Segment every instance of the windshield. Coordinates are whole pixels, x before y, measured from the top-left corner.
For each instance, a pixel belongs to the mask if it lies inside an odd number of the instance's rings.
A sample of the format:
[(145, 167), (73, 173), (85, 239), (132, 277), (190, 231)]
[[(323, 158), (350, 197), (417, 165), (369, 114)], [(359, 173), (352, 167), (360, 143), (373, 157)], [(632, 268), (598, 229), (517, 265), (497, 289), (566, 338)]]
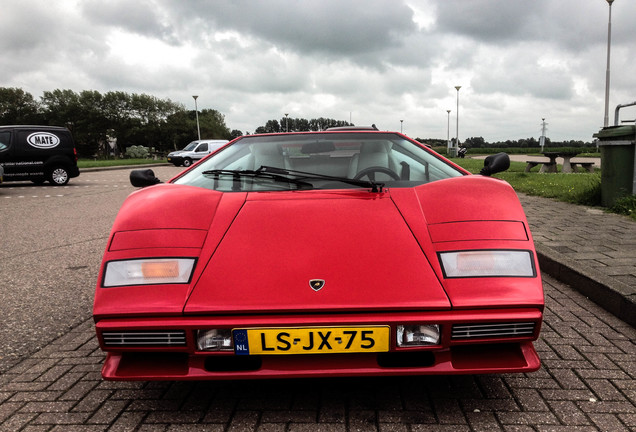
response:
[(193, 151), (196, 146), (197, 146), (198, 142), (199, 141), (192, 141), (194, 142), (190, 142), (183, 150), (184, 151)]
[[(173, 182), (222, 191), (255, 191), (358, 188), (366, 187), (346, 180), (364, 180), (370, 184), (377, 182), (387, 187), (410, 187), (442, 179), (465, 175), (434, 152), (395, 133), (309, 133), (245, 136), (218, 152)], [(278, 172), (276, 176), (261, 174), (261, 167), (277, 168), (288, 172)]]

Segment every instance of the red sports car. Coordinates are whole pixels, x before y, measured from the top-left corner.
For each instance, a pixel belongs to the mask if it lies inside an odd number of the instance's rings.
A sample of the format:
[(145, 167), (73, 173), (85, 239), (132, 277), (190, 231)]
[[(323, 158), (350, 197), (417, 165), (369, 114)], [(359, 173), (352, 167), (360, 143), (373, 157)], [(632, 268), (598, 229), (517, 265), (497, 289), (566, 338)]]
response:
[(509, 167), (507, 154), (489, 156), (480, 175), (472, 175), (423, 145), (399, 133), (370, 130), (339, 130), (242, 136), (162, 185), (150, 170), (131, 172), (134, 186), (148, 186), (129, 195), (116, 218), (103, 259), (94, 302), (94, 318), (100, 347), (107, 353), (102, 377), (113, 380), (186, 380), (373, 375), (460, 374), (526, 372), (537, 370), (541, 364), (532, 342), (537, 339), (541, 327), (544, 299), (536, 254), (526, 218), (514, 190), (505, 182), (488, 176)]

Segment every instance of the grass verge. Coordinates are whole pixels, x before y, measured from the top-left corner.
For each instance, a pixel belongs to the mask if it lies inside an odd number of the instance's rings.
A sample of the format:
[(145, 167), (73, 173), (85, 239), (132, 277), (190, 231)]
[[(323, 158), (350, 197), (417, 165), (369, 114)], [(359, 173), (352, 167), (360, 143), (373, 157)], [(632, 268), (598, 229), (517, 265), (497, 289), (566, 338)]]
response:
[[(530, 195), (540, 196), (576, 204), (594, 206), (599, 206), (601, 202), (600, 187), (601, 180), (600, 171), (593, 173), (549, 173), (525, 172), (526, 163), (512, 161), (509, 169), (505, 172), (494, 175), (494, 177), (503, 179), (510, 183), (516, 191)], [(454, 162), (473, 173), (478, 173), (483, 166), (483, 160), (475, 159), (461, 159), (455, 158)]]
[(154, 159), (120, 159), (104, 160), (82, 159), (78, 159), (78, 166), (80, 169), (85, 168), (105, 167), (134, 165), (151, 164), (165, 163), (168, 162), (164, 159), (152, 160)]
[[(599, 169), (594, 173), (551, 173), (525, 172), (526, 163), (512, 161), (508, 171), (494, 175), (493, 177), (500, 178), (508, 182), (518, 192), (529, 195), (545, 197), (580, 205), (595, 206), (601, 206), (601, 175)], [(632, 195), (618, 200), (612, 208), (606, 210), (615, 213), (629, 216), (632, 220), (636, 221), (636, 196)], [(483, 165), (483, 160), (477, 159), (467, 159), (453, 158), (454, 162), (473, 173), (479, 173)]]

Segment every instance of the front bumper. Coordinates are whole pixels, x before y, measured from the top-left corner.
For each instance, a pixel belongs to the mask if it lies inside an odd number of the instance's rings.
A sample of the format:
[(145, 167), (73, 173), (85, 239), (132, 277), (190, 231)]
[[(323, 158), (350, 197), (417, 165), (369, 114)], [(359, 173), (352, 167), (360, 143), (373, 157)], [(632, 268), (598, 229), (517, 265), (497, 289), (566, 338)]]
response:
[(179, 156), (169, 156), (171, 155), (167, 156), (167, 162), (174, 164), (176, 166), (180, 166), (183, 162), (183, 157)]
[[(100, 345), (107, 353), (101, 376), (108, 380), (205, 380), (359, 376), (508, 373), (536, 371), (540, 366), (540, 360), (531, 342), (539, 335), (542, 313), (537, 308), (507, 310), (347, 315), (272, 317), (206, 317), (115, 319), (103, 319), (96, 324)], [(240, 356), (230, 352), (203, 352), (196, 349), (195, 330), (209, 328), (272, 327), (291, 327), (321, 325), (389, 325), (393, 331), (399, 323), (440, 323), (442, 327), (442, 339), (439, 345), (414, 348), (398, 348), (393, 335), (389, 352), (352, 354), (286, 355), (260, 355)], [(111, 347), (104, 343), (103, 332), (148, 331), (159, 331), (167, 329), (177, 329), (185, 335), (183, 345), (166, 347)], [(458, 340), (453, 338), (452, 328), (455, 324), (478, 323), (513, 323), (530, 322), (535, 323), (533, 333), (519, 338), (509, 334), (505, 337), (478, 337)]]

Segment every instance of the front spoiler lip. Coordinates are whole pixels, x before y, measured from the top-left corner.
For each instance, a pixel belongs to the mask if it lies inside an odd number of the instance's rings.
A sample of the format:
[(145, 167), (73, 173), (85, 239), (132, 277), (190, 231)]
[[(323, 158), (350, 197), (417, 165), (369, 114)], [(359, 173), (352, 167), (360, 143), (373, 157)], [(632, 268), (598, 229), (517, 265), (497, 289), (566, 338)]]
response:
[(302, 355), (290, 360), (287, 356), (263, 356), (263, 362), (259, 370), (243, 371), (215, 372), (206, 370), (205, 364), (206, 356), (202, 355), (194, 356), (185, 354), (170, 361), (149, 358), (133, 360), (128, 359), (126, 353), (108, 353), (102, 371), (102, 376), (105, 380), (122, 381), (158, 381), (227, 380), (331, 377), (431, 375), (511, 373), (523, 373), (537, 371), (541, 365), (540, 359), (532, 343), (528, 341), (515, 344), (492, 344), (488, 350), (472, 351), (468, 354), (447, 349), (434, 352), (435, 363), (429, 366), (417, 367), (382, 367), (378, 365), (377, 356), (369, 354), (343, 354), (331, 356), (317, 355)]

